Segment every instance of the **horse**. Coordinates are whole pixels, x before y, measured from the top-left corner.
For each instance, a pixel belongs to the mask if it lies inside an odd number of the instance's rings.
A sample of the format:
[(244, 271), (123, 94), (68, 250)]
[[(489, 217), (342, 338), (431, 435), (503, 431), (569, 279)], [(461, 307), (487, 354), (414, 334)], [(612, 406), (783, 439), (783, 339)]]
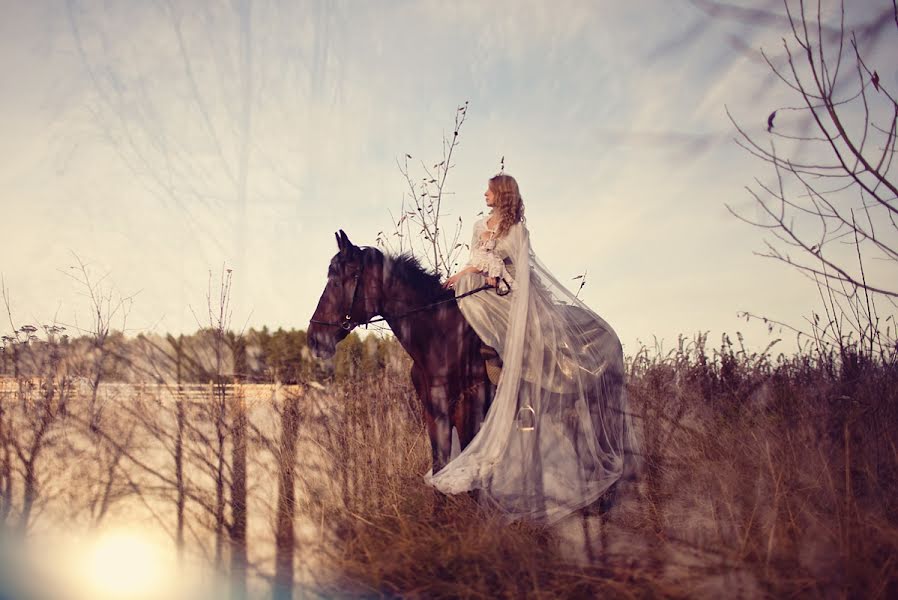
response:
[(402, 346), (412, 359), (411, 379), (422, 405), (424, 419), (431, 443), (433, 473), (437, 474), (450, 460), (452, 445), (452, 427), (457, 431), (460, 449), (464, 449), (478, 432), (494, 392), (481, 351), (482, 341), (459, 310), (453, 291), (444, 289), (437, 274), (426, 271), (412, 255), (388, 256), (374, 247), (357, 247), (341, 229), (335, 234), (339, 250), (329, 263), (326, 284), (310, 322), (307, 340), (314, 357), (329, 359), (335, 354), (337, 344), (359, 325), (368, 323), (378, 316), (386, 321)]

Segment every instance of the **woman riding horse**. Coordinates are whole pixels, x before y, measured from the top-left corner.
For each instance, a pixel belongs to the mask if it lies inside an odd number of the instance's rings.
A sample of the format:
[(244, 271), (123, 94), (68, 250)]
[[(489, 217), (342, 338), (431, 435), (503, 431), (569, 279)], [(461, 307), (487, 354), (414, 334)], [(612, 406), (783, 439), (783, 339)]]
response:
[[(532, 251), (519, 186), (512, 176), (502, 173), (490, 179), (485, 195), (490, 214), (475, 224), (469, 264), (445, 283), (457, 293), (460, 311), (482, 340), (497, 351), (504, 365), (489, 412), (476, 438), (440, 471), (428, 474), (429, 483), (445, 493), (457, 493), (480, 488), (511, 518), (530, 517), (552, 522), (598, 499), (607, 489), (621, 478), (635, 448), (627, 411), (622, 345), (611, 327), (553, 277)], [(511, 290), (506, 294), (465, 294), (485, 282)]]
[[(390, 258), (373, 248), (356, 248), (341, 230), (337, 236), (339, 253), (332, 259), (325, 288), (308, 330), (310, 346), (317, 355), (333, 355), (334, 347), (352, 328), (381, 314), (413, 360), (412, 378), (423, 406), (433, 453), (433, 467), (425, 479), (443, 493), (478, 491), (512, 519), (525, 517), (553, 522), (593, 502), (635, 467), (635, 443), (627, 409), (622, 345), (612, 328), (553, 277), (532, 251), (523, 216), (523, 202), (515, 179), (503, 173), (490, 179), (485, 196), (492, 213), (475, 224), (469, 265), (444, 283), (453, 293), (442, 288), (438, 276), (424, 271), (411, 257)], [(492, 347), (504, 364), (491, 403), (480, 343)], [(451, 428), (458, 432), (461, 453), (451, 457)]]

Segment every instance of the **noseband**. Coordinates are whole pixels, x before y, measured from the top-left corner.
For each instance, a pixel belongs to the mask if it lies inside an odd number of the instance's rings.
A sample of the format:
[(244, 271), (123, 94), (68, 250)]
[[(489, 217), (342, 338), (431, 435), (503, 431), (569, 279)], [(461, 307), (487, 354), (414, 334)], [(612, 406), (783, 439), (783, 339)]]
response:
[(338, 326), (347, 331), (351, 331), (355, 327), (360, 324), (352, 319), (351, 314), (353, 311), (358, 289), (358, 284), (362, 271), (363, 267), (360, 265), (358, 272), (354, 275), (353, 291), (348, 311), (344, 315), (340, 322), (337, 323), (312, 319), (311, 318), (310, 323), (315, 323), (323, 325)]

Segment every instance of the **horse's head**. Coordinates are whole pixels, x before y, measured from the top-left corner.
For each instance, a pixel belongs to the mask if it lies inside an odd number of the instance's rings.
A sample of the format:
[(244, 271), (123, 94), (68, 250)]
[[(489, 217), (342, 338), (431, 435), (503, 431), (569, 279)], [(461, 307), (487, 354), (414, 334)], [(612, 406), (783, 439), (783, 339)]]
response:
[(339, 252), (331, 259), (328, 270), (327, 282), (311, 320), (308, 332), (309, 347), (317, 358), (331, 358), (335, 353), (337, 343), (344, 339), (356, 325), (366, 322), (380, 312), (383, 265), (382, 254), (374, 248), (359, 248), (350, 241), (341, 229), (336, 235)]

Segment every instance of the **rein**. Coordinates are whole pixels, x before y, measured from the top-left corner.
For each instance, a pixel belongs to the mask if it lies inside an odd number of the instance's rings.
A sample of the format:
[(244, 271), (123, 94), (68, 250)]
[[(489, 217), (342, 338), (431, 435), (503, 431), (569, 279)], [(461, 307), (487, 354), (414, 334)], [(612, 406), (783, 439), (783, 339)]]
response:
[[(361, 269), (356, 274), (354, 280), (352, 297), (349, 309), (340, 322), (334, 322), (311, 319), (309, 323), (331, 326), (337, 326), (347, 331), (349, 331), (359, 325), (366, 325), (387, 320), (383, 316), (371, 319), (361, 322), (354, 321), (351, 316), (356, 299), (358, 288), (358, 282), (361, 275)], [(400, 319), (417, 312), (427, 310), (439, 305), (454, 301), (485, 290), (495, 288), (498, 295), (502, 296), (506, 295), (511, 291), (508, 283), (504, 278), (500, 281), (506, 285), (504, 292), (499, 286), (487, 284), (463, 294), (415, 308), (393, 317), (395, 319)]]

